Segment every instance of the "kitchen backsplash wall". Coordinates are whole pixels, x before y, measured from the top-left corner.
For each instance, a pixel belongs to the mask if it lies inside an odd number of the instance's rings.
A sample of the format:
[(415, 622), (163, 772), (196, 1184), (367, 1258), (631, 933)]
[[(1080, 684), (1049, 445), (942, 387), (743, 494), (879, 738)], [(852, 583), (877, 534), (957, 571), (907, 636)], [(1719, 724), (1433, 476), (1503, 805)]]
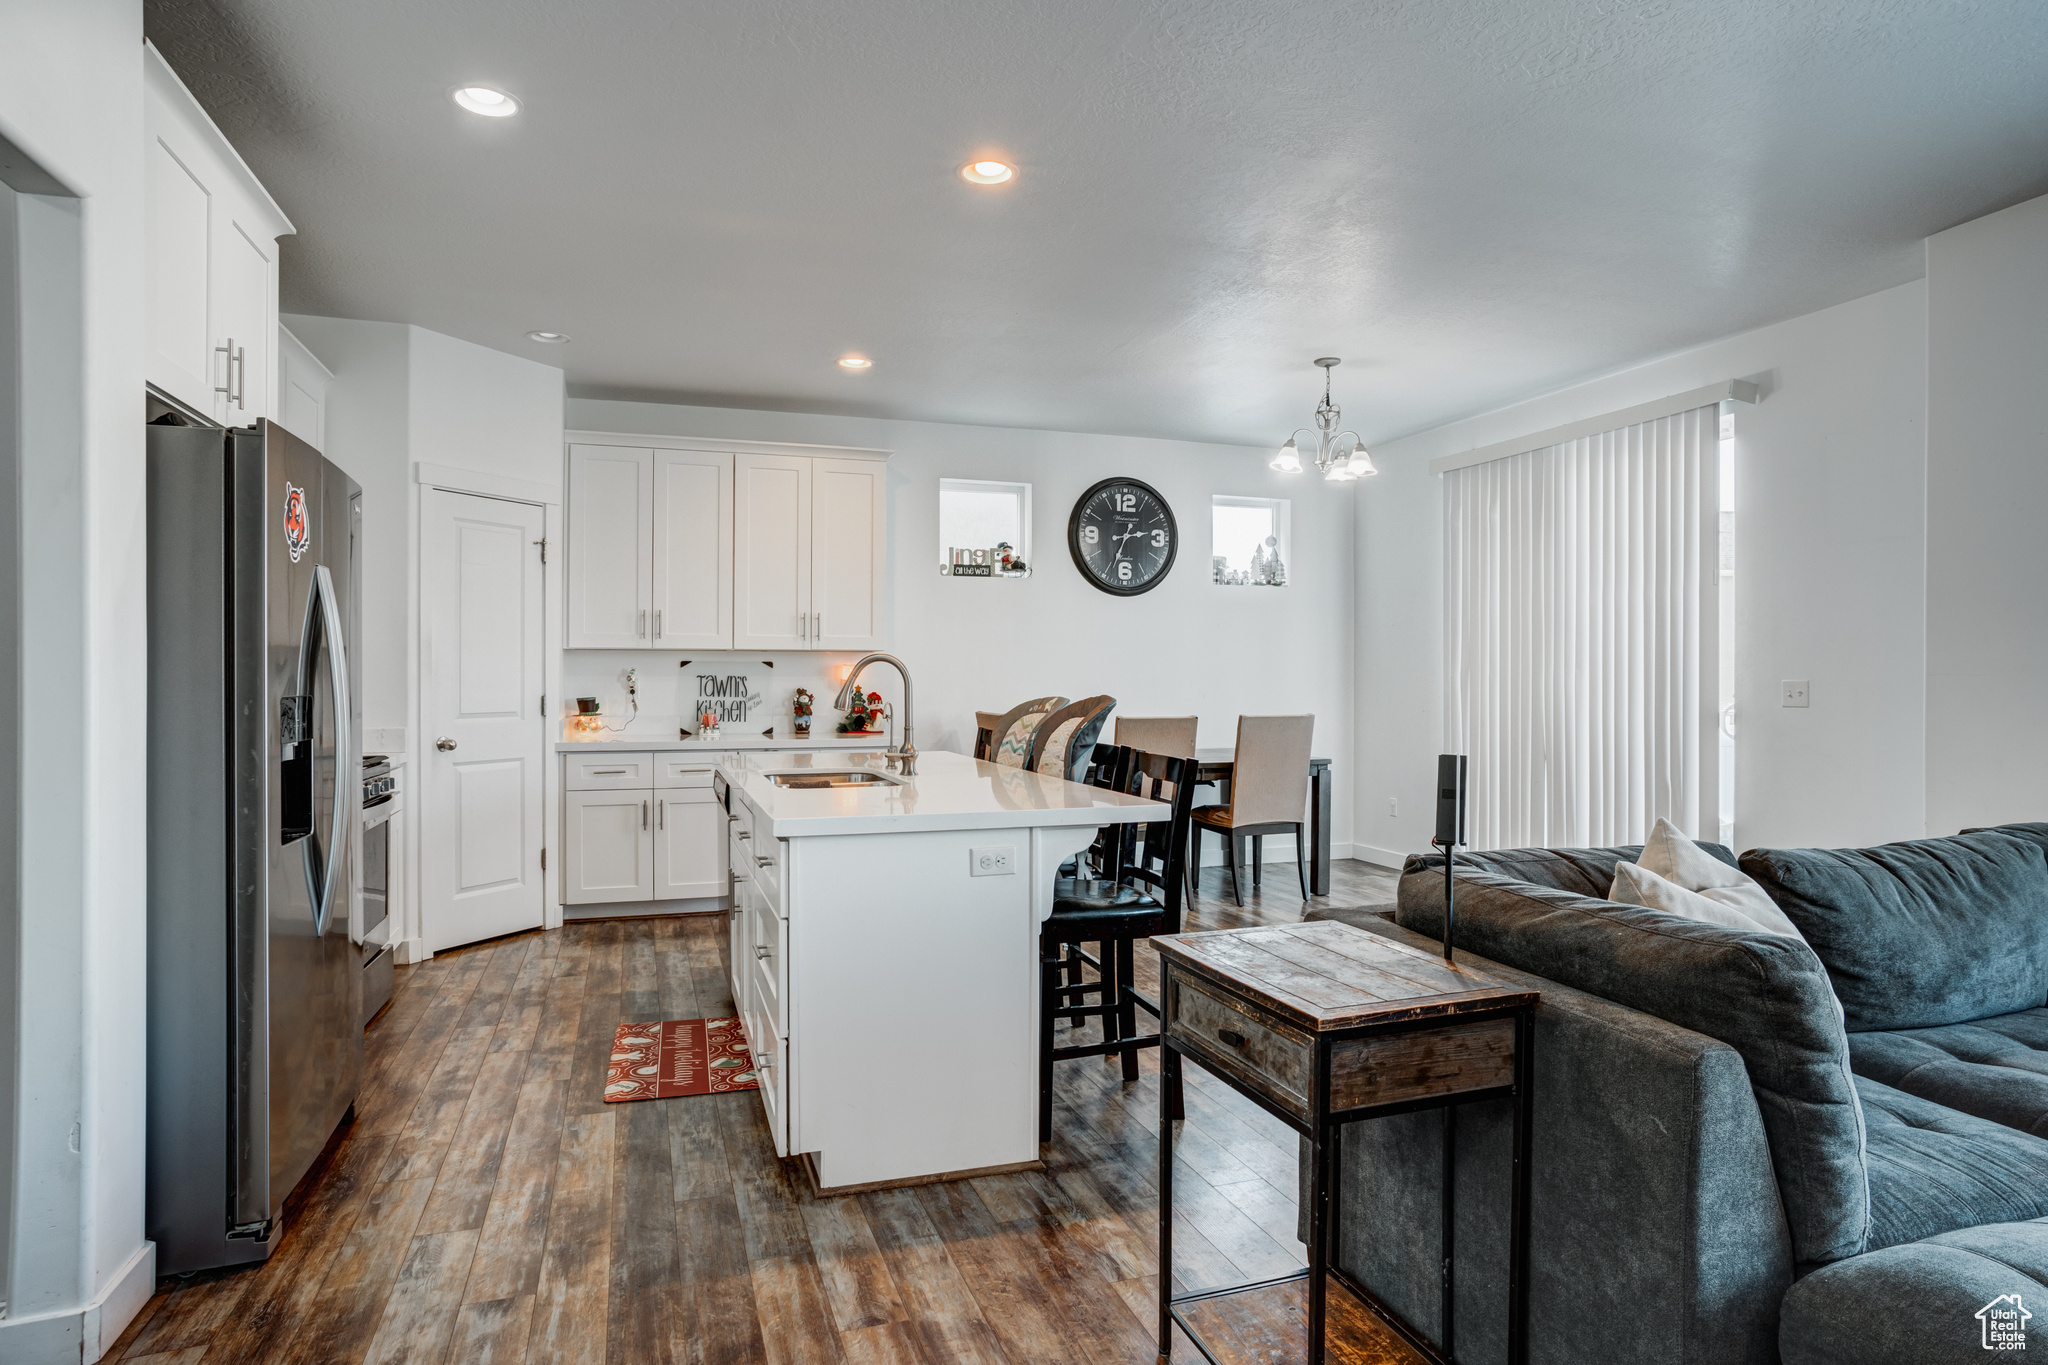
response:
[[(680, 725), (696, 731), (697, 703), (711, 681), (711, 699), (730, 708), (745, 704), (747, 719), (723, 721), (723, 728), (735, 734), (755, 735), (772, 725), (780, 736), (788, 731), (796, 689), (808, 689), (813, 698), (813, 735), (831, 736), (841, 716), (831, 705), (845, 673), (860, 655), (829, 653), (747, 654), (732, 652), (670, 652), (623, 650), (570, 650), (563, 653), (562, 695), (553, 708), (566, 728), (576, 712), (576, 697), (596, 696), (607, 727), (623, 727), (606, 738), (675, 738)], [(862, 690), (880, 693), (893, 711), (900, 701), (901, 685), (894, 668), (875, 663), (861, 677)], [(626, 672), (637, 669), (639, 712), (635, 720), (627, 697)]]

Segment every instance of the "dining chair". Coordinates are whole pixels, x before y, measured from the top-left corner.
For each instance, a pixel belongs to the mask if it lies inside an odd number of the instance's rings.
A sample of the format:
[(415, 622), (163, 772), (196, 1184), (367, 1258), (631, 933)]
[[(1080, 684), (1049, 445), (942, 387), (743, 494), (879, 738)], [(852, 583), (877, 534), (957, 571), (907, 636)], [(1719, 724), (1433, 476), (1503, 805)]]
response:
[(995, 732), (1003, 717), (1002, 713), (996, 713), (977, 711), (975, 715), (976, 723), (976, 735), (973, 756), (980, 761), (988, 759), (995, 744)]
[(1236, 905), (1244, 905), (1241, 877), (1246, 839), (1252, 842), (1253, 886), (1258, 887), (1262, 869), (1262, 838), (1268, 834), (1293, 833), (1303, 902), (1309, 897), (1305, 855), (1307, 794), (1314, 716), (1240, 716), (1227, 804), (1199, 807), (1192, 812), (1198, 862), (1201, 830), (1211, 830), (1224, 837)]
[[(1051, 1140), (1053, 1068), (1055, 1061), (1106, 1055), (1119, 1055), (1125, 1082), (1138, 1080), (1138, 1050), (1160, 1044), (1160, 1034), (1138, 1035), (1134, 1016), (1139, 1008), (1159, 1019), (1160, 1004), (1135, 989), (1135, 941), (1181, 930), (1195, 759), (1135, 752), (1116, 745), (1125, 757), (1123, 791), (1165, 804), (1165, 813), (1137, 828), (1135, 841), (1115, 840), (1112, 865), (1095, 877), (1061, 877), (1055, 884), (1053, 912), (1040, 928), (1041, 983), (1039, 1141)], [(1063, 1019), (1076, 1026), (1090, 1017), (1101, 1020), (1102, 1042), (1055, 1047), (1055, 1025)], [(1182, 1117), (1182, 1095), (1171, 1081), (1165, 1097), (1171, 1117)], [(1088, 983), (1075, 980), (1080, 961), (1096, 966), (1099, 979)], [(1096, 944), (1097, 954), (1087, 954), (1085, 944)], [(1074, 1003), (1095, 995), (1098, 1003)]]
[(1116, 721), (1114, 736), (1116, 744), (1151, 754), (1187, 758), (1196, 757), (1198, 717), (1138, 717), (1119, 715)]
[(1115, 697), (1100, 695), (1071, 703), (1051, 713), (1038, 723), (1032, 735), (1032, 749), (1026, 765), (1033, 771), (1054, 775), (1070, 781), (1079, 781), (1102, 728), (1116, 704)]
[[(1197, 754), (1198, 717), (1136, 717), (1119, 715), (1116, 720), (1115, 737), (1117, 743), (1143, 752), (1193, 759)], [(1196, 892), (1199, 857), (1191, 857), (1186, 862), (1187, 893), (1191, 898)]]
[(1033, 747), (1033, 734), (1040, 723), (1050, 714), (1067, 704), (1068, 699), (1063, 696), (1046, 696), (1022, 703), (999, 717), (991, 728), (991, 738), (987, 760), (1003, 766), (1022, 768), (1027, 766)]

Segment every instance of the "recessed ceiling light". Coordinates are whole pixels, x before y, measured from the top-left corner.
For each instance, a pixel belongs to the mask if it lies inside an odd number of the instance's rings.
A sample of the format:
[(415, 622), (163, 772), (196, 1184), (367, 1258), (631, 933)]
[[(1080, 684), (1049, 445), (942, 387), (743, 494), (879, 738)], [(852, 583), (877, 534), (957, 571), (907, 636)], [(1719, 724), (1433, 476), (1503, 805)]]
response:
[(452, 97), (459, 106), (473, 113), (488, 117), (507, 117), (517, 113), (519, 109), (519, 102), (509, 94), (488, 86), (473, 85), (457, 88), (452, 93)]
[(571, 338), (568, 334), (554, 331), (534, 330), (526, 334), (528, 338), (534, 341), (549, 344), (561, 344), (569, 342)]
[(873, 361), (867, 357), (849, 354), (840, 358), (837, 363), (842, 367), (851, 370), (864, 370), (872, 367)]
[(961, 176), (972, 183), (988, 185), (1004, 183), (1013, 178), (1015, 172), (1013, 167), (1003, 162), (994, 160), (975, 160), (961, 167)]

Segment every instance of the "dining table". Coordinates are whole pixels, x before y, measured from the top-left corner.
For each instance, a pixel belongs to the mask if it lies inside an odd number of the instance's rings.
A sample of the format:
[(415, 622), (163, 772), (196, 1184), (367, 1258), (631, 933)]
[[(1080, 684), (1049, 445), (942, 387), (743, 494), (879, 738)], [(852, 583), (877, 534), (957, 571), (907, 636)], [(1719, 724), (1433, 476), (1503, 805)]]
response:
[[(1329, 895), (1331, 872), (1332, 793), (1331, 760), (1326, 757), (1311, 757), (1309, 761), (1309, 832), (1311, 847), (1309, 866), (1310, 890), (1313, 895)], [(1219, 783), (1222, 801), (1228, 802), (1228, 785), (1234, 770), (1235, 751), (1233, 747), (1197, 748), (1198, 783)]]

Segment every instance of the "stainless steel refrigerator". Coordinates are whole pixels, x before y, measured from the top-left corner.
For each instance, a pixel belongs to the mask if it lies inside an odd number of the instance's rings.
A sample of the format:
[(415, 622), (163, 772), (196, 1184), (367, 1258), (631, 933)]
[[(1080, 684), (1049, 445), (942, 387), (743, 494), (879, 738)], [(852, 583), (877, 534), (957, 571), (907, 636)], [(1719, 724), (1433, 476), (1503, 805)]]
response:
[(156, 1243), (159, 1273), (176, 1273), (265, 1259), (282, 1232), (286, 1201), (354, 1105), (362, 1067), (359, 953), (350, 939), (354, 841), (360, 805), (358, 485), (308, 445), (268, 421), (248, 430), (148, 427), (148, 1126), (146, 1235)]

